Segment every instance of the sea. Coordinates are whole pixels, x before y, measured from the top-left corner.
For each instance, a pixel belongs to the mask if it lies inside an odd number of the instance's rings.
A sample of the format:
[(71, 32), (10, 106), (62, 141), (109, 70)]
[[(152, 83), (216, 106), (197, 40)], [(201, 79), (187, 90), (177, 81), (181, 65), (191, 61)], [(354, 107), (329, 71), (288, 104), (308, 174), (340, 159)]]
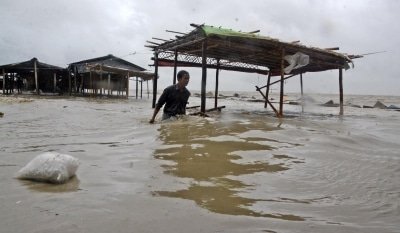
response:
[[(206, 117), (196, 115), (200, 103), (199, 92), (192, 91), (189, 103), (188, 115), (171, 120), (161, 121), (161, 112), (153, 125), (148, 123), (153, 112), (151, 94), (146, 93), (143, 97), (131, 96), (127, 99), (21, 95), (0, 97), (0, 183), (0, 232), (220, 232), (332, 232), (389, 233), (400, 232), (400, 110), (400, 96), (344, 95), (344, 114), (339, 116), (339, 95), (311, 94), (301, 96), (298, 92), (284, 95), (283, 118), (276, 117), (270, 106), (265, 107), (260, 94), (256, 92), (219, 92), (218, 104), (222, 111), (208, 111)], [(65, 184), (58, 185), (15, 179), (16, 172), (38, 155), (50, 151), (68, 154), (80, 160), (77, 175)], [(213, 108), (216, 103), (212, 93), (207, 93), (206, 108)], [(271, 94), (271, 100), (277, 109), (279, 96)], [(389, 108), (372, 108), (378, 101)]]

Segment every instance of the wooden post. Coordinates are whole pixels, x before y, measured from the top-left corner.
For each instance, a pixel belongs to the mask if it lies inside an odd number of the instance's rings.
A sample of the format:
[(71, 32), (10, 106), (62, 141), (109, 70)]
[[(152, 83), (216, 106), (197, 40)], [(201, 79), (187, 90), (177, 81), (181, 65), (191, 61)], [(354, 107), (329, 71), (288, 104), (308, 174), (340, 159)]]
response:
[(283, 117), (283, 105), (284, 87), (284, 62), (285, 50), (286, 49), (282, 48), (281, 57), (281, 74), (280, 91), (280, 100), (279, 113), (280, 117)]
[(94, 92), (92, 91), (94, 91), (93, 88), (92, 76), (92, 72), (91, 69), (89, 73), (90, 77), (90, 78), (89, 82), (90, 81), (91, 95), (92, 97)]
[[(70, 97), (72, 92), (71, 87), (72, 89), (71, 84), (71, 70), (68, 70), (68, 90)], [(76, 76), (76, 73), (74, 68), (74, 76)]]
[(143, 90), (143, 80), (140, 81), (140, 87), (141, 85), (140, 90), (141, 90), (140, 94), (141, 100), (143, 97), (142, 98)]
[(302, 112), (304, 112), (304, 103), (303, 88), (303, 77), (301, 72), (300, 74), (300, 79), (301, 93), (301, 100)]
[[(74, 79), (74, 88), (75, 96), (76, 96), (78, 92), (77, 83), (77, 72), (75, 72)], [(71, 93), (72, 91), (72, 85), (71, 87)]]
[(135, 77), (136, 83), (136, 99), (138, 99), (138, 77)]
[(103, 93), (103, 75), (102, 66), (100, 66), (100, 81), (98, 82), (100, 90), (100, 94), (102, 97)]
[(156, 51), (154, 54), (155, 57), (154, 58), (155, 73), (154, 71), (155, 77), (153, 79), (153, 93), (152, 108), (155, 108), (157, 95), (157, 87), (158, 71), (158, 54)]
[(269, 69), (268, 75), (266, 88), (266, 92), (265, 96), (266, 100), (264, 106), (264, 108), (267, 108), (268, 104), (268, 100), (269, 96), (270, 88), (271, 72)]
[(207, 71), (207, 56), (206, 52), (207, 48), (207, 40), (204, 40), (202, 43), (202, 75), (201, 94), (201, 113), (205, 114), (206, 106), (206, 89)]
[(34, 62), (34, 76), (35, 78), (36, 92), (38, 96), (40, 94), (39, 89), (38, 81), (37, 68), (37, 60), (35, 57)]
[(57, 80), (57, 76), (55, 72), (54, 71), (53, 78), (53, 93), (57, 92), (56, 91)]
[(111, 77), (110, 78), (111, 74), (109, 72), (108, 74), (107, 86), (108, 90), (108, 95), (110, 95), (111, 89), (111, 85), (110, 87), (111, 83), (111, 79), (110, 81)]
[(126, 78), (126, 98), (129, 98), (129, 78), (130, 76), (128, 71)]
[(176, 50), (175, 49), (174, 65), (174, 69), (173, 80), (173, 84), (176, 84), (177, 66), (178, 51)]
[(149, 100), (149, 88), (148, 81), (150, 80), (146, 80), (147, 88), (147, 92), (148, 98)]
[(217, 60), (216, 77), (215, 89), (214, 104), (214, 108), (217, 108), (218, 106), (218, 97), (219, 81), (219, 75), (220, 61), (218, 58)]
[(3, 90), (2, 88), (3, 92), (3, 95), (5, 95), (5, 83), (6, 85), (5, 78), (5, 70), (3, 67), (2, 71), (3, 79)]
[(339, 84), (340, 100), (340, 113), (338, 114), (343, 115), (343, 70), (341, 67), (339, 70)]

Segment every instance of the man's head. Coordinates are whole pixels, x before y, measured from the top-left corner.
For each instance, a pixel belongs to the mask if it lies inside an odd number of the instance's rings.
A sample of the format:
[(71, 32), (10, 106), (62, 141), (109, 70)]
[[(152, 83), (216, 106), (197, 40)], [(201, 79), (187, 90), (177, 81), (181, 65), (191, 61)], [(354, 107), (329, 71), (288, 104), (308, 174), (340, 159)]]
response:
[(187, 85), (189, 81), (190, 77), (189, 73), (185, 70), (182, 70), (178, 72), (177, 75), (178, 84), (183, 87), (187, 86)]

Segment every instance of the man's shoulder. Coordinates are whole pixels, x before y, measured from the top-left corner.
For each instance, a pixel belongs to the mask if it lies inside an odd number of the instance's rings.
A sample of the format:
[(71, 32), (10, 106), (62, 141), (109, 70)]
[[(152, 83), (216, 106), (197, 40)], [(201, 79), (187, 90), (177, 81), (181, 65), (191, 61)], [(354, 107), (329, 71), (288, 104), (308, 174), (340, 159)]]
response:
[(175, 85), (169, 85), (171, 86), (167, 86), (164, 90), (164, 92), (170, 92), (174, 90), (175, 90)]

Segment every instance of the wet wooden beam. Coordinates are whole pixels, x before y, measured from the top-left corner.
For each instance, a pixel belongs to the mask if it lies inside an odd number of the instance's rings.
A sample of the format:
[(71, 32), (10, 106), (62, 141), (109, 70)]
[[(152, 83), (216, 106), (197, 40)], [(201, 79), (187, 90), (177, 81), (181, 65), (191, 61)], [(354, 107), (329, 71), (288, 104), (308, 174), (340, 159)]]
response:
[(202, 74), (201, 93), (201, 107), (200, 111), (203, 113), (205, 113), (206, 103), (206, 89), (207, 71), (207, 40), (203, 40), (202, 43)]
[(277, 110), (268, 99), (264, 94), (265, 93), (262, 93), (260, 88), (257, 86), (255, 86), (257, 91), (259, 91), (259, 92), (270, 106), (272, 108), (278, 118), (280, 116), (278, 111)]
[(339, 47), (332, 47), (330, 48), (325, 48), (325, 50), (339, 50)]
[(166, 32), (174, 33), (184, 35), (186, 35), (186, 33), (179, 32), (170, 30), (166, 30)]
[(146, 40), (147, 43), (153, 44), (158, 46), (159, 45), (161, 44), (159, 43), (158, 43), (151, 41)]
[(154, 75), (155, 73), (155, 78), (153, 80), (153, 93), (152, 108), (155, 108), (157, 95), (157, 88), (158, 72), (158, 53), (155, 53), (154, 56), (154, 60), (155, 70)]
[(168, 42), (171, 40), (168, 40), (160, 38), (152, 37), (152, 39), (156, 40), (165, 41), (163, 42)]
[(177, 66), (178, 52), (176, 49), (174, 52), (174, 67), (173, 80), (173, 84), (176, 84)]
[(280, 71), (281, 75), (280, 84), (280, 94), (279, 111), (279, 116), (282, 117), (283, 117), (283, 104), (284, 86), (284, 62), (285, 50), (286, 49), (282, 48), (281, 53), (281, 64)]
[(340, 100), (340, 113), (338, 114), (343, 115), (343, 69), (339, 69), (339, 84)]

